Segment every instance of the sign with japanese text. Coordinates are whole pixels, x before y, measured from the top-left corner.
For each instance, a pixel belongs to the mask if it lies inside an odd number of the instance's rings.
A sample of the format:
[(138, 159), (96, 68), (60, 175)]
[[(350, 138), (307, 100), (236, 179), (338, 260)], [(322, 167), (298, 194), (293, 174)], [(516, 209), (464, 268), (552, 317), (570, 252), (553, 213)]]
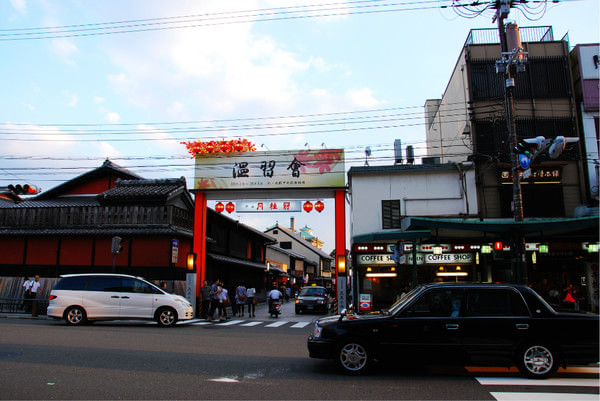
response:
[[(518, 171), (521, 177), (521, 183), (524, 184), (535, 182), (536, 183), (560, 183), (562, 179), (562, 166), (543, 166), (539, 167), (531, 167), (531, 175), (525, 178), (522, 171)], [(502, 168), (499, 172), (499, 180), (501, 184), (512, 184), (512, 170), (508, 167), (506, 168)]]
[(236, 202), (236, 210), (238, 213), (267, 212), (302, 212), (302, 201), (284, 201), (262, 200), (254, 200), (252, 201), (242, 201)]
[(195, 173), (194, 190), (202, 190), (283, 189), (320, 188), (344, 188), (345, 182), (344, 149), (321, 149), (319, 150), (297, 150), (262, 152), (251, 152), (208, 154), (198, 154), (195, 159)]

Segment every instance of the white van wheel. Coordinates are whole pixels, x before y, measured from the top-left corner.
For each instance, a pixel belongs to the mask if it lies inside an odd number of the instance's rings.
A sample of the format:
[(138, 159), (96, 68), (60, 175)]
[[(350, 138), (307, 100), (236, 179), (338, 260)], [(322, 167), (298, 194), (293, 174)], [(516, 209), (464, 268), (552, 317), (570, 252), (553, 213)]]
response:
[(156, 319), (159, 325), (165, 327), (174, 326), (178, 319), (176, 311), (169, 307), (162, 307), (157, 311), (156, 315)]
[(71, 306), (65, 311), (64, 315), (64, 319), (68, 325), (82, 325), (86, 323), (86, 315), (85, 311), (82, 307), (76, 306)]

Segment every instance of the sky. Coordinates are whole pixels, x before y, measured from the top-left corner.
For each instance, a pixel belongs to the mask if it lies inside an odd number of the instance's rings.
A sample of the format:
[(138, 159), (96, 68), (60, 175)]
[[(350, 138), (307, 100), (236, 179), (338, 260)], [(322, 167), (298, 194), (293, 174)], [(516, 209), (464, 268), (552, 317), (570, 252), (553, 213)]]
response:
[[(414, 147), (417, 157), (424, 155), (425, 131), (422, 108), (427, 99), (441, 98), (470, 29), (496, 29), (490, 10), (475, 14), (480, 8), (450, 7), (452, 0), (386, 0), (313, 2), (309, 0), (11, 0), (0, 2), (0, 45), (2, 80), (0, 95), (0, 187), (17, 183), (33, 183), (47, 190), (100, 166), (106, 158), (146, 178), (186, 178), (190, 188), (194, 180), (193, 161), (181, 141), (247, 138), (261, 151), (344, 148), (347, 166), (393, 164), (393, 145), (395, 138)], [(568, 34), (569, 44), (600, 43), (600, 2), (596, 0), (565, 0), (558, 3), (532, 3), (529, 14), (513, 8), (509, 18), (520, 26), (551, 26), (556, 40)], [(287, 227), (293, 215), (296, 229), (307, 226), (325, 243), (323, 250), (329, 253), (334, 247), (333, 201), (326, 198), (323, 213), (272, 214), (231, 213), (231, 217), (262, 231), (276, 223)], [(372, 151), (368, 161), (364, 153), (367, 147)]]

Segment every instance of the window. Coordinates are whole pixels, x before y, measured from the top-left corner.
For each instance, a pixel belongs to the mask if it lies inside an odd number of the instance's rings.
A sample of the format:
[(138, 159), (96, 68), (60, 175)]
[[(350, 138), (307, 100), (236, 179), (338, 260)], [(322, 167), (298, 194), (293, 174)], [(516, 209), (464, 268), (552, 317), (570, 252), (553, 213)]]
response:
[(390, 229), (401, 228), (401, 219), (400, 200), (382, 200), (382, 229)]
[(95, 291), (116, 292), (120, 292), (121, 288), (121, 279), (118, 277), (92, 277), (89, 281), (87, 287), (87, 291)]
[(468, 316), (528, 316), (529, 312), (522, 298), (517, 292), (509, 290), (479, 290), (469, 293), (466, 314)]
[(459, 289), (437, 289), (428, 291), (419, 297), (413, 305), (407, 309), (406, 316), (411, 317), (455, 317), (459, 316), (462, 303), (463, 291)]
[(73, 277), (65, 277), (60, 280), (54, 288), (56, 290), (84, 290), (87, 282), (89, 278), (88, 276), (75, 276)]
[(292, 249), (292, 245), (291, 241), (287, 241), (283, 242), (280, 242), (279, 244), (280, 248), (285, 249)]
[(148, 284), (144, 282), (135, 279), (125, 278), (122, 281), (122, 292), (143, 293), (153, 293), (157, 292)]

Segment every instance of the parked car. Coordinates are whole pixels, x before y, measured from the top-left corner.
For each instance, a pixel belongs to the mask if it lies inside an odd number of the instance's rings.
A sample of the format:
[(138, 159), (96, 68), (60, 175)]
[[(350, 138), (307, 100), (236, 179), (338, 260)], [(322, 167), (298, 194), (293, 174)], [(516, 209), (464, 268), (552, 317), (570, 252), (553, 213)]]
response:
[(162, 326), (174, 326), (178, 320), (185, 320), (193, 318), (193, 309), (191, 304), (183, 297), (165, 292), (153, 284), (139, 277), (119, 274), (74, 274), (62, 276), (50, 293), (48, 310), (47, 315), (52, 318), (63, 319), (70, 325), (80, 325), (99, 320), (119, 320), (142, 319), (155, 320)]
[(325, 314), (327, 313), (329, 308), (328, 301), (328, 297), (326, 288), (317, 286), (307, 286), (302, 288), (295, 302), (295, 312), (296, 314), (308, 312), (319, 312)]
[(560, 365), (597, 363), (599, 359), (599, 316), (595, 314), (555, 312), (536, 292), (525, 286), (484, 284), (430, 284), (416, 288), (389, 308), (373, 315), (358, 315), (345, 313), (320, 319), (315, 324), (313, 333), (308, 339), (307, 344), (310, 357), (317, 358), (335, 359), (344, 372), (357, 375), (368, 370), (376, 360), (392, 357), (404, 365), (413, 364), (447, 364), (463, 366), (517, 366), (521, 374), (529, 378), (544, 379), (554, 374)]

